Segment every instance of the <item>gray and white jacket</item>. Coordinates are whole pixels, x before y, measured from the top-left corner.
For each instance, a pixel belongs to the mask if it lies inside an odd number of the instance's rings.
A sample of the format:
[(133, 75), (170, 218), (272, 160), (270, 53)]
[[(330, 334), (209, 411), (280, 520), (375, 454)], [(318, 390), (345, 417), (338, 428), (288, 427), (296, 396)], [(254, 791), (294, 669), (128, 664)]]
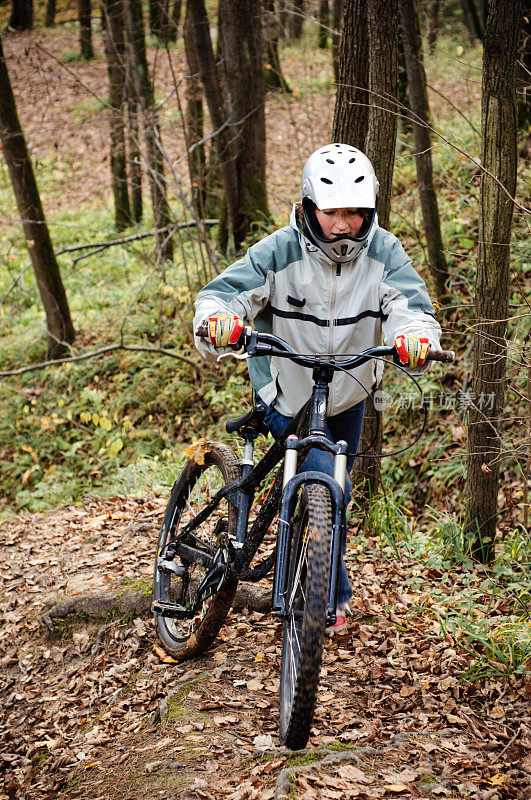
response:
[[(365, 247), (354, 261), (341, 265), (334, 263), (304, 235), (298, 224), (294, 207), (289, 224), (249, 248), (245, 256), (233, 264), (201, 290), (197, 298), (194, 332), (203, 320), (220, 312), (236, 314), (259, 330), (274, 333), (301, 353), (353, 354), (381, 344), (392, 345), (397, 334), (428, 336), (432, 348), (439, 349), (440, 330), (424, 283), (413, 267), (397, 238), (375, 224)], [(248, 365), (252, 386), (266, 405), (275, 402), (275, 407), (282, 415), (293, 416), (310, 396), (312, 387), (312, 371), (285, 359), (259, 357), (248, 360)], [(364, 399), (381, 375), (383, 364), (374, 360), (351, 372), (357, 380), (342, 372), (336, 372), (330, 387), (328, 416), (338, 414)], [(196, 337), (196, 346), (203, 355), (213, 357), (220, 353), (211, 344)]]

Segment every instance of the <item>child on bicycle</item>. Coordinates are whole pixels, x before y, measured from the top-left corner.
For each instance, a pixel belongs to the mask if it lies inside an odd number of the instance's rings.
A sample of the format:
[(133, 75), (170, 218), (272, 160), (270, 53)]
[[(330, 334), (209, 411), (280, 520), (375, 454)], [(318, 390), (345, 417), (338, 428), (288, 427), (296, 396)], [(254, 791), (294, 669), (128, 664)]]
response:
[[(422, 371), (428, 349), (439, 349), (440, 330), (425, 286), (395, 235), (378, 226), (376, 208), (379, 185), (370, 160), (358, 149), (338, 142), (320, 148), (308, 158), (302, 173), (301, 202), (294, 205), (289, 224), (250, 247), (245, 255), (202, 289), (197, 297), (194, 330), (208, 318), (210, 341), (196, 337), (196, 347), (205, 356), (216, 356), (238, 340), (244, 324), (253, 324), (257, 330), (270, 332), (284, 339), (292, 347), (302, 353), (351, 354), (382, 344), (395, 345), (401, 362), (416, 375)], [(248, 361), (250, 379), (258, 401), (266, 405), (265, 425), (276, 438), (311, 395), (312, 371), (287, 360), (259, 356)], [(372, 360), (348, 374), (336, 372), (329, 390), (327, 434), (332, 441), (345, 440), (350, 451), (347, 468), (351, 472), (360, 437), (365, 399), (380, 379), (383, 365), (378, 361)], [(343, 630), (352, 592), (343, 562), (340, 576), (335, 631)], [(333, 476), (333, 456), (320, 450), (311, 450), (301, 469), (319, 470)], [(353, 487), (347, 479), (346, 492), (348, 498)], [(346, 529), (343, 533), (343, 555), (346, 547)]]

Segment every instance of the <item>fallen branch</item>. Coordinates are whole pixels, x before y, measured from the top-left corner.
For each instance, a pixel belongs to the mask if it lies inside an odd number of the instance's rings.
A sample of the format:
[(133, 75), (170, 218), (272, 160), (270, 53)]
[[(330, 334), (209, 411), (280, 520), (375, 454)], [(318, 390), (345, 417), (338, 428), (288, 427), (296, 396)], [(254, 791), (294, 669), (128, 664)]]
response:
[[(102, 250), (114, 246), (140, 240), (147, 238), (152, 237), (167, 231), (168, 227), (165, 228), (150, 231), (128, 236), (113, 240), (90, 243), (81, 244), (69, 246), (55, 251), (55, 255), (61, 255), (67, 253), (74, 252), (79, 250), (96, 248)], [(183, 229), (181, 228), (195, 227), (197, 223), (194, 219), (176, 224), (169, 227)], [(218, 224), (219, 219), (203, 219), (200, 224), (207, 225), (213, 225)]]
[(0, 371), (0, 379), (7, 377), (24, 374), (29, 372), (42, 370), (48, 367), (85, 360), (94, 357), (118, 351), (144, 352), (163, 355), (185, 362), (194, 369), (199, 377), (207, 373), (206, 369), (189, 358), (164, 348), (151, 347), (140, 345), (133, 345), (113, 344), (91, 351), (72, 356), (42, 362), (13, 370), (8, 370)]

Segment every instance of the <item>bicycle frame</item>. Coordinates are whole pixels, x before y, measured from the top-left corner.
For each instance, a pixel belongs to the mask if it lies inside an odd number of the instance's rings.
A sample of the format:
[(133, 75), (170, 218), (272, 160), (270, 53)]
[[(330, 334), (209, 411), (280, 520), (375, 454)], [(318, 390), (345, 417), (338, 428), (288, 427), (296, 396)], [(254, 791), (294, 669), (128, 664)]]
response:
[[(244, 430), (245, 451), (241, 478), (220, 489), (205, 508), (182, 530), (181, 541), (194, 531), (213, 511), (224, 497), (237, 509), (236, 537), (230, 543), (230, 556), (229, 567), (239, 580), (256, 581), (264, 577), (275, 562), (272, 611), (282, 618), (285, 613), (285, 588), (290, 549), (289, 521), (293, 515), (299, 490), (306, 484), (317, 483), (326, 486), (330, 494), (333, 516), (329, 595), (326, 622), (334, 623), (341, 556), (341, 533), (346, 507), (344, 492), (346, 469), (347, 446), (345, 442), (334, 443), (326, 438), (326, 413), (329, 385), (334, 372), (327, 363), (314, 368), (314, 387), (310, 399), (255, 466), (252, 461), (253, 445), (256, 434)], [(309, 471), (296, 474), (297, 463), (301, 464), (312, 447), (327, 451), (335, 457), (334, 478), (320, 472)], [(280, 505), (280, 515), (275, 558), (270, 558), (250, 572), (250, 565)], [(252, 525), (248, 531), (249, 515), (255, 491), (266, 476), (272, 472), (286, 454), (283, 474), (279, 469), (273, 484)], [(209, 581), (205, 578), (204, 584), (208, 587)]]

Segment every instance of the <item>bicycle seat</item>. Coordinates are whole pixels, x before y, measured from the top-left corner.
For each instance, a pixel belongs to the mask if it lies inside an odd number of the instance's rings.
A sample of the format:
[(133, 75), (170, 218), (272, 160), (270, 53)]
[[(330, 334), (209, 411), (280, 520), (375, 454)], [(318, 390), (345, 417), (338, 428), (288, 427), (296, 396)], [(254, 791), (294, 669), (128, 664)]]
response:
[(266, 407), (262, 405), (255, 405), (248, 413), (238, 418), (226, 421), (226, 429), (227, 433), (241, 433), (243, 429), (253, 429), (257, 436), (260, 432), (266, 437), (269, 432), (263, 421), (266, 411)]

